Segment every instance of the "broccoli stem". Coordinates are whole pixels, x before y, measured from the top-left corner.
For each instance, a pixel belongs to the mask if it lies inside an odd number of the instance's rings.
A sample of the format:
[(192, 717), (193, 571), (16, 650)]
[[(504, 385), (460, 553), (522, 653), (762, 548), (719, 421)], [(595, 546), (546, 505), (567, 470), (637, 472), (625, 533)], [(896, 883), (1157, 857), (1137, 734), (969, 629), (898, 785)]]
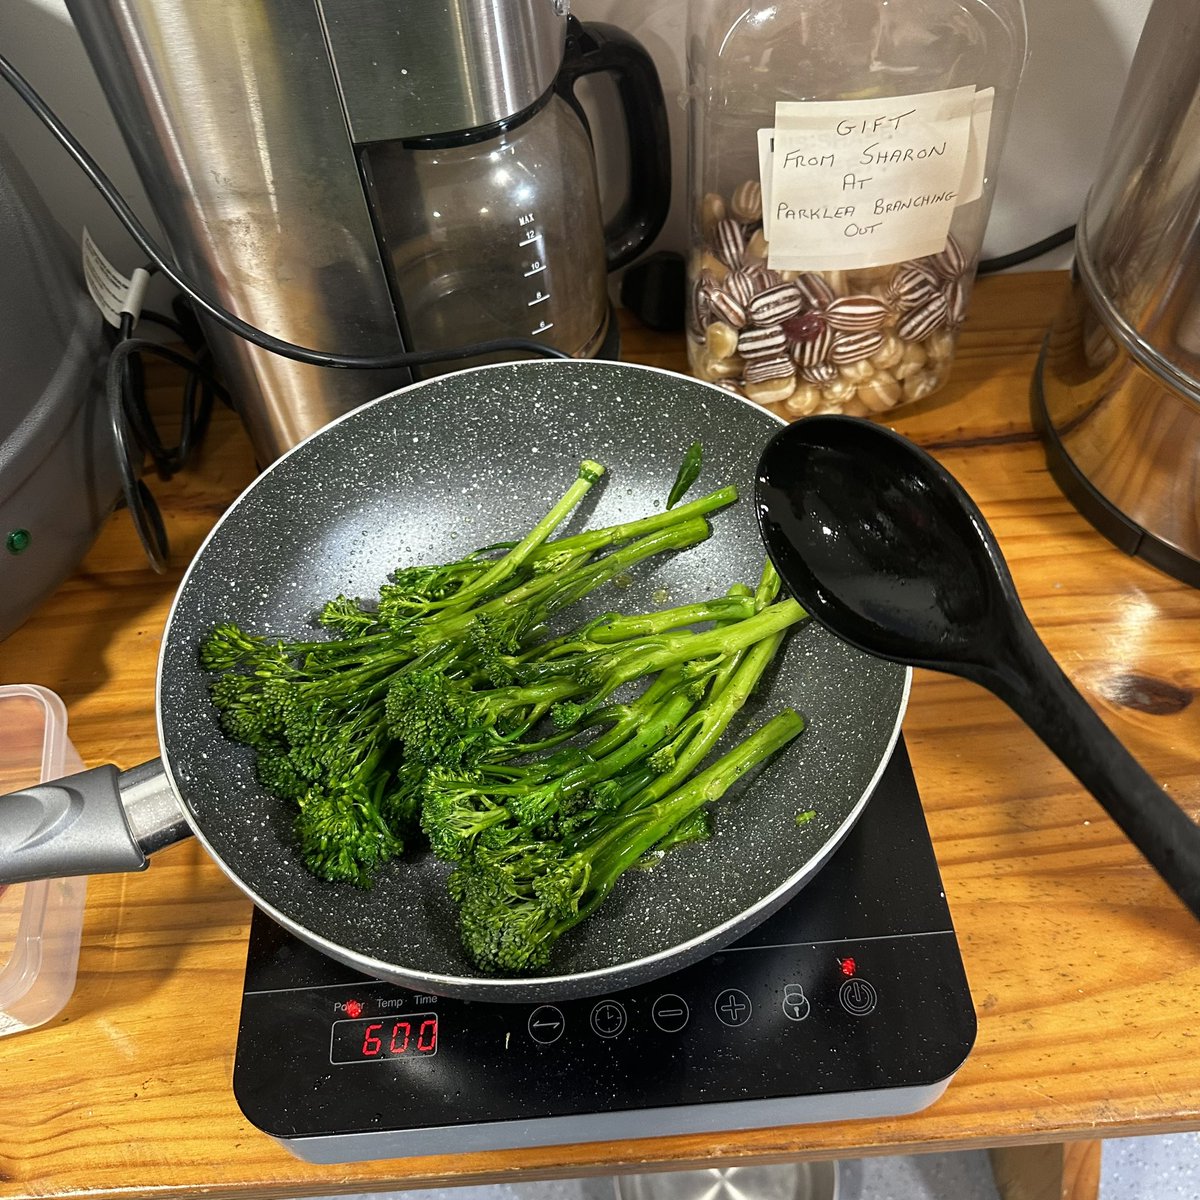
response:
[(670, 551), (687, 549), (707, 539), (711, 532), (710, 525), (700, 517), (648, 535), (594, 562), (589, 561), (571, 570), (534, 578), (501, 595), (465, 612), (444, 615), (429, 621), (421, 635), (424, 642), (453, 641), (462, 637), (476, 617), (499, 615), (508, 612), (526, 610), (526, 625), (542, 624), (552, 614), (573, 603), (647, 558)]
[(568, 673), (574, 668), (603, 679), (593, 695), (591, 707), (598, 705), (622, 685), (642, 676), (688, 661), (715, 658), (742, 650), (803, 620), (807, 614), (795, 600), (787, 599), (771, 605), (747, 619), (699, 633), (672, 633), (641, 639), (616, 648), (597, 646), (597, 653), (579, 655), (573, 660), (553, 660), (529, 665), (530, 682)]
[(625, 704), (613, 705), (594, 713), (594, 719), (604, 719), (607, 713), (612, 719), (612, 723), (606, 731), (595, 738), (587, 747), (590, 757), (601, 757), (616, 749), (635, 733), (654, 711), (662, 699), (673, 691), (682, 680), (679, 670), (667, 670), (658, 674), (640, 695)]
[[(744, 658), (746, 651), (741, 650), (725, 656), (719, 664), (710, 683), (707, 697), (709, 704), (721, 693)], [(758, 606), (758, 593), (743, 584), (736, 584), (731, 586), (728, 594), (743, 597), (753, 597)]]
[(746, 704), (765, 671), (773, 660), (782, 641), (783, 633), (777, 632), (750, 647), (724, 687), (694, 714), (677, 738), (673, 764), (627, 800), (623, 810), (637, 810), (656, 802), (687, 778), (713, 749), (736, 715)]
[(683, 821), (721, 797), (748, 772), (784, 747), (803, 731), (806, 722), (798, 712), (788, 709), (778, 714), (709, 767), (665, 797), (616, 822), (582, 850), (592, 862), (587, 894), (575, 917), (569, 919), (562, 933), (590, 915), (608, 894), (619, 877), (649, 850), (670, 834)]
[(765, 558), (759, 582), (754, 592), (755, 601), (760, 609), (774, 602), (777, 597), (782, 586), (782, 582), (770, 558)]
[(488, 797), (508, 797), (510, 809), (517, 823), (526, 827), (542, 827), (560, 815), (573, 797), (597, 783), (614, 777), (642, 761), (675, 731), (696, 705), (686, 689), (676, 688), (662, 699), (628, 739), (603, 755), (587, 757), (550, 778), (532, 777), (483, 789)]
[(753, 616), (758, 610), (753, 598), (728, 596), (639, 615), (613, 614), (587, 626), (584, 633), (591, 643), (606, 644), (655, 635), (711, 621), (732, 622)]
[(584, 551), (593, 554), (612, 545), (642, 537), (668, 527), (677, 522), (705, 516), (735, 502), (738, 498), (737, 487), (728, 485), (686, 504), (641, 518), (590, 531), (586, 531), (557, 540), (542, 548), (539, 554), (557, 553), (563, 550)]
[(546, 617), (577, 601), (603, 584), (624, 573), (638, 563), (651, 556), (669, 551), (687, 549), (704, 541), (711, 535), (711, 527), (703, 517), (694, 517), (650, 533), (575, 571), (563, 582), (563, 587), (550, 597), (546, 607)]
[(577, 478), (550, 511), (527, 533), (525, 537), (480, 576), (473, 579), (445, 600), (430, 602), (429, 611), (450, 607), (457, 609), (481, 596), (514, 574), (519, 568), (550, 536), (575, 508), (595, 483), (603, 476), (605, 468), (599, 463), (592, 460), (584, 460), (580, 465)]

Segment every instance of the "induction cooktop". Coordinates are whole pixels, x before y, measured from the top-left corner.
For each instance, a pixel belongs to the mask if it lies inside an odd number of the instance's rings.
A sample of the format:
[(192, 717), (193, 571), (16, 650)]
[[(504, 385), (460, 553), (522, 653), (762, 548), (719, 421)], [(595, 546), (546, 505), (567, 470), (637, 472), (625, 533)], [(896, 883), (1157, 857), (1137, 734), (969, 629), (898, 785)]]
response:
[(326, 1163), (711, 1132), (894, 1115), (916, 1111), (938, 1099), (971, 1050), (976, 1032), (975, 1012), (906, 749), (901, 741), (857, 825), (818, 876), (780, 911), (732, 946), (675, 974), (622, 992), (556, 1003), (512, 1004), (473, 1002), (417, 993), (361, 975), (293, 938), (257, 909), (253, 916), (233, 1080), (235, 1095), (249, 1121), (303, 1159)]

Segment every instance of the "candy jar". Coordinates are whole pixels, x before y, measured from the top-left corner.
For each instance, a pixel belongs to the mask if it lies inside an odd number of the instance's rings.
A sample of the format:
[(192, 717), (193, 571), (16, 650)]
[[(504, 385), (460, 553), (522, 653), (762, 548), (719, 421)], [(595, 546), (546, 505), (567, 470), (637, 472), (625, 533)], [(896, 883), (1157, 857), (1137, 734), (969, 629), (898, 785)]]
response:
[(879, 414), (932, 394), (946, 382), (968, 306), (1006, 128), (1026, 52), (1026, 26), (1020, 0), (690, 0), (687, 43), (690, 225), (688, 349), (692, 373), (792, 417), (818, 412)]

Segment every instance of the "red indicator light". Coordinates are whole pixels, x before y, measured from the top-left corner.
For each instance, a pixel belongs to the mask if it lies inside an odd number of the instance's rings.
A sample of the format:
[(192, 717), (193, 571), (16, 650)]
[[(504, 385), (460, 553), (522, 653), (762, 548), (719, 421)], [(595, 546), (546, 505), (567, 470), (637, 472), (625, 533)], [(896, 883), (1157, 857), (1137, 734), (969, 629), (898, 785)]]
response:
[(346, 1002), (344, 1007), (346, 1012), (349, 1017), (354, 1018), (359, 1017), (363, 1010), (363, 1005), (358, 1001), (353, 999)]
[(847, 977), (853, 977), (856, 973), (857, 968), (854, 958), (850, 957), (839, 960), (840, 969), (842, 974)]

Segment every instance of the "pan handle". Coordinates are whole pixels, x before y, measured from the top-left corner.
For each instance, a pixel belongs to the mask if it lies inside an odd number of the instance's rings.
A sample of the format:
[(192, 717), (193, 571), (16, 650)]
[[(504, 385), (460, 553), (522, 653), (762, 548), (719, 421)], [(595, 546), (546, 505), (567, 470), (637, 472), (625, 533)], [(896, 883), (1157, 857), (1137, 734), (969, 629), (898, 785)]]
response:
[(28, 882), (38, 879), (144, 870), (147, 865), (147, 855), (191, 833), (160, 758), (122, 772), (108, 764), (0, 797), (0, 885)]

